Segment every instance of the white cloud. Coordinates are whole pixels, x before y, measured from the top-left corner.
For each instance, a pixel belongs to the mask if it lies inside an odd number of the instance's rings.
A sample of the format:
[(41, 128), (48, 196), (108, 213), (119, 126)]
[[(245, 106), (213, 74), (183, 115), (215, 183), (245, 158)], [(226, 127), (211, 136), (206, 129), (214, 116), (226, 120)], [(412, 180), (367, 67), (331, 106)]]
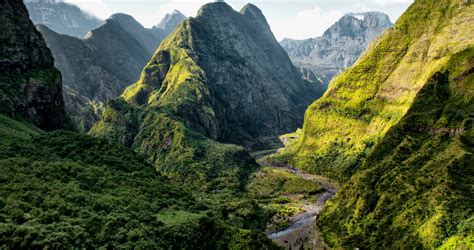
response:
[(64, 2), (70, 3), (76, 5), (84, 11), (88, 13), (92, 14), (99, 18), (104, 19), (108, 17), (112, 14), (110, 10), (111, 9), (108, 9), (104, 1), (102, 0), (64, 0)]
[(336, 10), (324, 11), (318, 7), (314, 7), (313, 9), (300, 11), (293, 17), (282, 19), (269, 19), (268, 21), (276, 37), (280, 40), (284, 38), (303, 39), (320, 36), (323, 32), (344, 15), (344, 13)]

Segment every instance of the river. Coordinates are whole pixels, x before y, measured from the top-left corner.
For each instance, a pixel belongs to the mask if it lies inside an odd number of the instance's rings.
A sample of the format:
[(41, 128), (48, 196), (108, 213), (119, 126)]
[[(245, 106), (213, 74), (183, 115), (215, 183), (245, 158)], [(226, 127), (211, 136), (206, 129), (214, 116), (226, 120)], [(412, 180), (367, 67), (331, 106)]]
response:
[(339, 185), (321, 176), (309, 174), (287, 165), (274, 166), (275, 164), (268, 163), (258, 157), (257, 157), (259, 164), (262, 166), (273, 168), (284, 169), (291, 173), (299, 176), (303, 178), (320, 184), (324, 191), (318, 195), (315, 204), (305, 200), (305, 205), (303, 206), (304, 212), (298, 214), (289, 218), (291, 222), (290, 226), (279, 231), (267, 233), (267, 237), (279, 245), (287, 249), (299, 249), (302, 247), (305, 249), (328, 249), (317, 228), (316, 223), (318, 216), (324, 208), (326, 201), (332, 198), (339, 189)]

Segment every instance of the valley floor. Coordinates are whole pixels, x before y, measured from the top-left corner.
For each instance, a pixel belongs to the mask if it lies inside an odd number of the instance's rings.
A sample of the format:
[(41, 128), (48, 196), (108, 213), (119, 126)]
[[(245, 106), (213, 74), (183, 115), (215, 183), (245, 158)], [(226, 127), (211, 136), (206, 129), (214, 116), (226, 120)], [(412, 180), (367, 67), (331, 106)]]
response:
[(254, 153), (258, 163), (262, 166), (261, 170), (254, 174), (249, 185), (249, 192), (253, 193), (257, 195), (257, 199), (262, 205), (275, 212), (268, 224), (266, 233), (268, 238), (278, 245), (287, 249), (329, 249), (320, 235), (316, 223), (319, 215), (327, 201), (332, 198), (339, 188), (337, 184), (321, 176), (309, 174), (287, 165), (275, 165), (264, 160), (275, 151), (268, 150)]

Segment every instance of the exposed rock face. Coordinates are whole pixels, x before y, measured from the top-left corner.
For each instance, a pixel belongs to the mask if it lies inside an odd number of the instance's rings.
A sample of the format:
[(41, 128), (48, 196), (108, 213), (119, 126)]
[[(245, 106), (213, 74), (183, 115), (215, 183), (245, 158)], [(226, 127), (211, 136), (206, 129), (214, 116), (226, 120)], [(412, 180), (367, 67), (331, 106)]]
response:
[(220, 190), (227, 186), (244, 185), (235, 176), (246, 176), (256, 165), (251, 156), (241, 147), (225, 143), (234, 143), (252, 149), (277, 147), (277, 135), (296, 129), (301, 123), (306, 105), (322, 94), (321, 84), (304, 81), (274, 37), (260, 10), (252, 5), (248, 5), (239, 14), (224, 2), (208, 4), (202, 7), (197, 16), (184, 22), (166, 39), (144, 69), (138, 82), (126, 89), (121, 98), (109, 102), (99, 122), (95, 124), (90, 133), (128, 146), (155, 164), (158, 169), (177, 181), (197, 184), (198, 188), (208, 191)]
[(174, 10), (172, 13), (169, 13), (165, 15), (165, 16), (159, 24), (153, 27), (153, 29), (161, 30), (165, 32), (167, 34), (171, 33), (178, 25), (181, 22), (187, 18), (180, 12), (178, 10)]
[(0, 21), (2, 28), (0, 35), (0, 99), (2, 104), (0, 112), (16, 118), (26, 118), (39, 127), (46, 130), (53, 130), (63, 128), (66, 119), (62, 94), (61, 74), (53, 65), (53, 58), (41, 35), (30, 20), (24, 4), (19, 0), (6, 0), (1, 2), (0, 15)]
[[(131, 16), (126, 14), (120, 13), (111, 15), (110, 19), (115, 21), (126, 31), (140, 43), (143, 47), (147, 49), (151, 56), (155, 52), (159, 45), (159, 44), (165, 37), (169, 33), (165, 33), (164, 30), (156, 29), (149, 29), (145, 28)], [(178, 25), (176, 24), (173, 29)]]
[(306, 108), (309, 103), (322, 95), (321, 86), (319, 82), (311, 84), (299, 79), (299, 74), (290, 61), (284, 50), (280, 47), (273, 35), (261, 11), (253, 5), (247, 5), (238, 13), (234, 11), (225, 3), (214, 3), (202, 7), (197, 17), (189, 23), (188, 31), (193, 37), (193, 43), (189, 44), (196, 54), (197, 61), (206, 74), (208, 86), (213, 96), (212, 107), (216, 115), (216, 131), (209, 134), (220, 141), (242, 145), (248, 148), (268, 147), (272, 140), (277, 135), (291, 131), (300, 126)]
[[(261, 11), (253, 5), (246, 5), (239, 14), (224, 2), (203, 5), (196, 17), (184, 23), (160, 48), (145, 70), (142, 80), (126, 91), (124, 96), (140, 105), (145, 105), (156, 100), (165, 99), (170, 91), (174, 91), (185, 78), (176, 80), (172, 78), (186, 58), (179, 57), (174, 50), (185, 50), (196, 66), (184, 65), (191, 68), (198, 67), (200, 80), (207, 90), (200, 105), (208, 105), (208, 111), (198, 115), (190, 108), (179, 110), (183, 115), (208, 136), (219, 141), (241, 145), (249, 149), (275, 147), (280, 143), (276, 136), (296, 129), (300, 126), (307, 105), (322, 95), (321, 84), (304, 81), (274, 37)], [(159, 91), (162, 97), (156, 97), (155, 91)]]
[(387, 15), (379, 12), (367, 12), (358, 14), (348, 14), (344, 16), (327, 30), (324, 33), (321, 37), (299, 40), (285, 39), (280, 43), (288, 53), (292, 61), (299, 67), (309, 69), (313, 71), (323, 83), (327, 85), (332, 78), (346, 68), (353, 65), (372, 40), (382, 33), (385, 30), (393, 25)]
[[(162, 30), (145, 28), (129, 15), (123, 14), (114, 14), (102, 26), (89, 32), (84, 39), (59, 34), (42, 25), (37, 25), (38, 29), (44, 36), (48, 46), (51, 50), (55, 59), (55, 65), (61, 71), (65, 87), (64, 96), (67, 110), (79, 130), (86, 133), (95, 122), (101, 106), (110, 99), (119, 96), (127, 86), (138, 80), (141, 71), (151, 57), (163, 38), (168, 34)], [(91, 110), (98, 111), (91, 114)], [(83, 100), (77, 104), (77, 100)]]
[(82, 38), (86, 33), (102, 24), (103, 22), (97, 18), (89, 14), (85, 13), (75, 5), (70, 4), (54, 0), (24, 0), (25, 4), (29, 12), (31, 20), (36, 24), (41, 24), (45, 25), (56, 32)]

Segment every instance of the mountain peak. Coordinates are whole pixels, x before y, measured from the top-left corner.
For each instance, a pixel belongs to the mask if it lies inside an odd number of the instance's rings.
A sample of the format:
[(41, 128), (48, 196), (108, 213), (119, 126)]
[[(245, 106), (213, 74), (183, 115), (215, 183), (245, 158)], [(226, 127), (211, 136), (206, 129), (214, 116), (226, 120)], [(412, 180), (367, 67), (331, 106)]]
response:
[(164, 18), (161, 20), (159, 24), (153, 27), (155, 29), (161, 29), (168, 33), (169, 33), (182, 21), (186, 19), (186, 16), (176, 9), (171, 12), (166, 14)]
[(250, 4), (246, 4), (241, 10), (240, 13), (245, 16), (249, 18), (250, 18), (267, 23), (266, 19), (262, 12), (258, 7), (254, 5), (249, 3)]
[(327, 39), (331, 39), (343, 37), (349, 37), (354, 38), (362, 34), (366, 37), (368, 41), (373, 39), (377, 36), (384, 30), (394, 25), (390, 20), (388, 15), (380, 12), (364, 12), (360, 13), (349, 13), (340, 18), (340, 19), (327, 30), (324, 32), (323, 36)]
[(222, 16), (226, 13), (232, 12), (231, 13), (235, 12), (231, 6), (224, 2), (211, 2), (213, 3), (208, 3), (202, 6), (199, 10), (197, 16), (196, 14), (196, 18), (202, 16), (218, 16), (216, 15)]
[(121, 13), (115, 13), (109, 17), (109, 19), (113, 20), (120, 24), (123, 27), (128, 30), (139, 29), (143, 29), (144, 27), (133, 17), (127, 14)]
[[(277, 135), (291, 131), (300, 125), (306, 106), (320, 96), (322, 92), (320, 86), (303, 80), (271, 32), (260, 10), (252, 5), (248, 5), (239, 13), (223, 2), (214, 2), (203, 6), (196, 17), (189, 19), (174, 32), (164, 40), (159, 49), (144, 70), (140, 81), (128, 88), (122, 95), (126, 101), (138, 106), (153, 104), (179, 111), (179, 115), (188, 120), (200, 132), (212, 139), (227, 143), (235, 143), (250, 149), (281, 146)], [(186, 91), (187, 85), (199, 93), (199, 99), (194, 93), (183, 99), (179, 96)], [(275, 106), (269, 103), (280, 103)]]
[(380, 12), (374, 11), (369, 12), (353, 13), (346, 14), (358, 19), (362, 21), (366, 26), (371, 27), (381, 26), (388, 27), (393, 26), (393, 24), (390, 19), (390, 18), (387, 14)]
[(256, 6), (250, 3), (248, 3), (241, 9), (240, 13), (244, 14), (245, 15), (247, 13), (251, 13), (261, 15), (263, 16), (263, 14), (261, 10)]

